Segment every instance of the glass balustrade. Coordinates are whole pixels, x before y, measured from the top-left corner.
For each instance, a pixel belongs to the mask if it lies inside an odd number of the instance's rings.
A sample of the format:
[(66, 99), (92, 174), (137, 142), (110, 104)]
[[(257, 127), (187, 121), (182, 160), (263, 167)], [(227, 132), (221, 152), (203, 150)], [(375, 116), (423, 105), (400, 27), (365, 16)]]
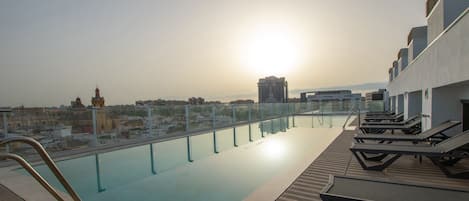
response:
[[(66, 152), (72, 150), (86, 150), (101, 146), (124, 145), (134, 143), (141, 143), (151, 140), (187, 137), (186, 141), (206, 139), (219, 140), (218, 144), (213, 143), (211, 151), (216, 152), (232, 145), (241, 145), (270, 134), (283, 131), (288, 128), (299, 127), (317, 128), (324, 127), (342, 127), (349, 116), (369, 111), (376, 112), (385, 110), (385, 103), (381, 101), (324, 101), (293, 103), (232, 104), (182, 105), (140, 106), (129, 105), (119, 106), (110, 106), (103, 108), (15, 108), (0, 117), (3, 118), (0, 137), (25, 136), (35, 138), (50, 152)], [(12, 144), (8, 147), (0, 147), (0, 149), (26, 155), (35, 155), (34, 151), (28, 146)], [(196, 158), (207, 154), (208, 150), (202, 150), (198, 147), (189, 147), (190, 149), (195, 148), (194, 153)], [(193, 137), (196, 135), (205, 135), (200, 137)]]

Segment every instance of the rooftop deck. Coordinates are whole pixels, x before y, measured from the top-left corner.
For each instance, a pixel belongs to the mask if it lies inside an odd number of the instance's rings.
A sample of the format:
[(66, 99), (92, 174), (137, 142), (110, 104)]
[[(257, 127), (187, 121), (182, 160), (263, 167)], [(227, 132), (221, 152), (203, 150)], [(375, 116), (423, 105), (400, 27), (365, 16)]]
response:
[[(446, 177), (444, 173), (428, 159), (424, 157), (421, 164), (412, 156), (403, 156), (388, 168), (383, 171), (371, 171), (363, 170), (355, 158), (349, 150), (353, 140), (353, 136), (357, 131), (344, 130), (317, 159), (312, 162), (309, 166), (281, 195), (277, 200), (281, 201), (302, 200), (311, 200), (313, 201), (320, 200), (319, 193), (328, 181), (329, 175), (340, 175), (355, 176), (376, 178), (386, 178), (399, 181), (405, 181), (425, 185), (435, 185), (452, 188), (463, 189), (469, 189), (469, 181), (462, 179), (454, 179)], [(457, 166), (469, 167), (469, 161), (465, 160), (460, 162)]]

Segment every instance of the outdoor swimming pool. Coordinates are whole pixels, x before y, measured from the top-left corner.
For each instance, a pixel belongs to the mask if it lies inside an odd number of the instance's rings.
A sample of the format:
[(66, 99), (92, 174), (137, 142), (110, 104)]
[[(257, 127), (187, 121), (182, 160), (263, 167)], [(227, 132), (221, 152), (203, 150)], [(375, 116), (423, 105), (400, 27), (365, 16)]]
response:
[[(340, 132), (347, 116), (331, 116), (324, 119), (308, 117), (282, 118), (251, 124), (251, 129), (245, 125), (216, 131), (215, 136), (213, 132), (189, 137), (190, 148), (188, 153), (188, 139), (184, 138), (162, 142), (57, 162), (59, 167), (83, 200), (243, 200), (258, 188), (276, 176), (284, 173), (314, 155), (319, 155)], [(55, 179), (45, 166), (35, 167), (51, 184), (65, 192), (61, 185)], [(251, 143), (248, 131), (251, 130)]]

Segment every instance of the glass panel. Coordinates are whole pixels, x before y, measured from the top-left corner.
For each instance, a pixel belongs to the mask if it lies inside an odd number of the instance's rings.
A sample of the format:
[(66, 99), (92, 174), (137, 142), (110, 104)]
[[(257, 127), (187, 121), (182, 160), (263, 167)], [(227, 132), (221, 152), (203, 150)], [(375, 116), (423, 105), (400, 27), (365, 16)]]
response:
[(150, 123), (148, 113), (148, 109), (144, 107), (124, 106), (115, 106), (110, 107), (106, 107), (105, 109), (96, 109), (96, 125), (98, 144), (111, 144), (120, 142), (124, 142), (124, 143), (133, 139), (138, 139), (147, 137), (151, 136), (149, 127)]
[(259, 121), (261, 119), (260, 106), (259, 104), (252, 104), (251, 107), (251, 117), (252, 121)]
[(260, 139), (261, 139), (261, 130), (260, 123), (253, 123), (251, 126), (251, 133), (253, 141)]
[(215, 126), (218, 128), (228, 126), (232, 124), (233, 122), (232, 115), (233, 117), (232, 109), (231, 105), (223, 104), (218, 104), (220, 105), (216, 105), (215, 114)]
[(235, 109), (236, 124), (237, 123), (248, 122), (249, 120), (249, 105), (234, 105)]
[(176, 135), (185, 132), (186, 128), (185, 111), (185, 105), (164, 105), (162, 106), (156, 106), (152, 108), (152, 113), (153, 129), (152, 129), (156, 136), (160, 137)]
[[(92, 134), (92, 129), (91, 112), (85, 108), (76, 109), (64, 108), (26, 108), (20, 107), (13, 109), (7, 120), (8, 124), (8, 136), (22, 136), (31, 137), (39, 141), (45, 148), (49, 152), (56, 152), (65, 150), (76, 149), (91, 146), (93, 137)], [(24, 156), (36, 155), (36, 153), (29, 145), (12, 143), (9, 147), (11, 151)]]
[(367, 111), (372, 112), (384, 112), (385, 108), (384, 105), (384, 101), (367, 101), (366, 103)]
[(189, 131), (200, 130), (204, 130), (212, 128), (213, 119), (212, 116), (212, 106), (210, 105), (190, 105), (189, 108), (189, 123), (190, 123), (189, 127)]

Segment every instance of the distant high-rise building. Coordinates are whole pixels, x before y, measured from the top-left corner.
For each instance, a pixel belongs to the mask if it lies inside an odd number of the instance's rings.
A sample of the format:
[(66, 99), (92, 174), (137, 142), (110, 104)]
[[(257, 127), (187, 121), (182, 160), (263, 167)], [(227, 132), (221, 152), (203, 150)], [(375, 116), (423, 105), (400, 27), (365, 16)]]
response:
[(105, 102), (104, 97), (102, 97), (100, 96), (100, 92), (99, 88), (96, 88), (95, 91), (95, 97), (92, 97), (91, 102), (92, 102), (92, 106), (95, 107), (103, 107), (105, 106)]
[(274, 76), (270, 76), (265, 78), (259, 79), (258, 86), (258, 93), (259, 103), (284, 103), (288, 102), (288, 84), (284, 77), (278, 78)]

